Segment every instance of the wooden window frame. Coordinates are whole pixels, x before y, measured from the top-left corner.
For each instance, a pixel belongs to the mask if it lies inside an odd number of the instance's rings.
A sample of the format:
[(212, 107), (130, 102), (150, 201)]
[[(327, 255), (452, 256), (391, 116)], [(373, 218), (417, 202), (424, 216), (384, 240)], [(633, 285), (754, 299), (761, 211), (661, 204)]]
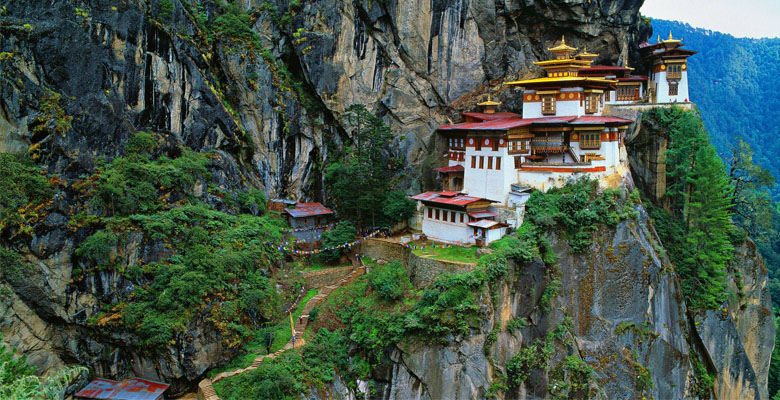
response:
[(476, 168), (476, 156), (472, 155), (471, 158), (471, 168), (474, 169)]
[(460, 223), (464, 223), (464, 213), (459, 213), (460, 215)]
[(553, 94), (548, 95), (541, 95), (541, 107), (543, 115), (556, 115), (556, 103), (557, 95)]
[(442, 220), (443, 222), (447, 222), (448, 218), (448, 212), (447, 210), (443, 210), (442, 213)]
[(599, 104), (599, 100), (596, 98), (597, 94), (586, 94), (585, 99), (585, 113), (590, 114), (596, 113), (598, 112)]
[(477, 137), (475, 139), (475, 149), (476, 151), (480, 151), (482, 148), (482, 142), (481, 138)]
[(679, 83), (677, 82), (669, 82), (669, 86), (668, 95), (671, 96), (677, 96), (679, 92)]
[(428, 209), (428, 219), (433, 219), (433, 209), (430, 207), (426, 208)]
[(501, 170), (501, 157), (496, 157), (496, 161), (495, 168), (497, 170)]
[(579, 143), (580, 149), (589, 149), (591, 150), (596, 149), (600, 149), (601, 145), (601, 131), (596, 133), (579, 133)]
[(436, 220), (440, 220), (440, 211), (439, 209), (435, 209), (435, 218)]
[(484, 156), (479, 156), (479, 169), (484, 169)]
[(496, 138), (494, 138), (492, 142), (492, 151), (498, 151), (499, 147), (499, 140)]
[(520, 169), (522, 166), (522, 157), (518, 156), (515, 156), (514, 159), (514, 163), (515, 169)]
[(455, 223), (456, 221), (456, 216), (454, 211), (451, 211), (450, 214), (450, 222)]
[(487, 168), (488, 170), (492, 169), (493, 164), (492, 159), (493, 161), (493, 157), (489, 156), (487, 158)]

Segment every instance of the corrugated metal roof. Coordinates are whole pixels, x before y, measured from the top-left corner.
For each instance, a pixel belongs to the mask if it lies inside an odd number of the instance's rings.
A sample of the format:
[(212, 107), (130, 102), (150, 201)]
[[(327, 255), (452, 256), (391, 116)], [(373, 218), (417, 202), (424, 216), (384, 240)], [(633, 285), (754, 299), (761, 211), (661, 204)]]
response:
[[(472, 203), (485, 200), (487, 201), (494, 202), (490, 200), (471, 196), (463, 195), (462, 194), (450, 197), (445, 195), (443, 197), (440, 193), (434, 192), (425, 192), (411, 197), (411, 199), (426, 202), (459, 206), (465, 206)], [(441, 193), (447, 193), (446, 191)]]
[(620, 118), (605, 116), (581, 116), (574, 120), (569, 123), (572, 124), (629, 124), (633, 122), (633, 121), (628, 120)]
[(480, 211), (482, 212), (478, 212), (468, 213), (468, 215), (474, 218), (479, 218), (477, 219), (494, 217), (498, 216), (498, 214), (494, 212), (486, 211)]
[(325, 207), (320, 203), (297, 203), (295, 208), (287, 209), (284, 210), (294, 218), (309, 217), (309, 216), (326, 215), (334, 213), (329, 209)]
[(497, 227), (497, 225), (504, 225), (500, 223), (495, 221), (483, 219), (484, 220), (475, 221), (467, 223), (468, 226), (479, 228), (484, 228), (489, 229), (495, 227)]
[(74, 395), (79, 398), (114, 400), (154, 400), (161, 399), (164, 392), (168, 389), (169, 385), (164, 383), (137, 378), (124, 380), (120, 382), (101, 378), (97, 378), (91, 382), (81, 390)]
[(444, 173), (457, 172), (463, 172), (465, 168), (461, 165), (456, 165), (454, 166), (444, 167), (435, 169), (436, 171)]
[(630, 75), (629, 77), (617, 78), (619, 82), (630, 81), (644, 81), (648, 80), (648, 77), (643, 75)]

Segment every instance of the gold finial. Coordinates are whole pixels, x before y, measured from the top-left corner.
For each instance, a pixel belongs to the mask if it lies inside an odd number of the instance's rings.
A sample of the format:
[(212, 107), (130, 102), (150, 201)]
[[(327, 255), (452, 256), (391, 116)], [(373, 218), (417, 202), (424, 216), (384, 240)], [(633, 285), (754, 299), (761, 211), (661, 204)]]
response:
[(566, 44), (565, 41), (565, 37), (563, 34), (562, 37), (561, 45), (565, 45)]
[(657, 35), (657, 42), (660, 43), (661, 43), (660, 35)]
[(627, 69), (628, 65), (628, 57), (627, 55), (624, 59), (624, 67), (626, 67)]
[(672, 32), (670, 29), (669, 36), (669, 40), (673, 40)]

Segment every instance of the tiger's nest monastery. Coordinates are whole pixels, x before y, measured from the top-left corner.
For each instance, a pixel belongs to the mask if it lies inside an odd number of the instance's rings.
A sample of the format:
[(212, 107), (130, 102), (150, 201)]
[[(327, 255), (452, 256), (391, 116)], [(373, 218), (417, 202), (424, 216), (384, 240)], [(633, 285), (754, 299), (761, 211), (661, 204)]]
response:
[(630, 67), (591, 65), (598, 55), (567, 46), (563, 37), (559, 45), (548, 49), (554, 55), (550, 60), (535, 62), (546, 71), (543, 78), (506, 82), (508, 86), (522, 88), (522, 115), (510, 112), (498, 112), (499, 103), (489, 98), (479, 104), (482, 112), (463, 112), (464, 123), (440, 126), (438, 130), (448, 145), (448, 166), (437, 169), (444, 192), (424, 192), (411, 198), (418, 201), (418, 223), (427, 237), (442, 242), (485, 245), (502, 237), (509, 226), (517, 227), (522, 221), (524, 205), (532, 189), (543, 190), (562, 185), (574, 177), (587, 175), (594, 179), (621, 177), (625, 170), (624, 133), (633, 121), (603, 114), (606, 106), (635, 106), (639, 104), (677, 103), (688, 104), (687, 58), (696, 52), (680, 48), (683, 43), (670, 35), (669, 39), (639, 46), (650, 76), (634, 75)]

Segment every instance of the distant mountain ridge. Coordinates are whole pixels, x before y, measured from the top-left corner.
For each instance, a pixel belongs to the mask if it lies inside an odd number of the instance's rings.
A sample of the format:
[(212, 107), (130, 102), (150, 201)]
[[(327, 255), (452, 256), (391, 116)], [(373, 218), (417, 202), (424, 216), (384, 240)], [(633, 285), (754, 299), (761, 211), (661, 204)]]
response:
[[(755, 161), (771, 171), (775, 177), (780, 177), (780, 129), (774, 117), (776, 111), (780, 106), (780, 98), (776, 93), (776, 82), (780, 82), (780, 38), (766, 39), (737, 38), (724, 33), (693, 27), (682, 22), (652, 19), (653, 33), (650, 43), (655, 43), (659, 34), (664, 39), (671, 31), (676, 39), (682, 37), (685, 47), (700, 52), (689, 58), (689, 80), (691, 101), (695, 102), (701, 111), (702, 117), (715, 145), (721, 154), (725, 154), (739, 135), (755, 150)], [(773, 191), (775, 199), (780, 199), (780, 188), (776, 187)]]

